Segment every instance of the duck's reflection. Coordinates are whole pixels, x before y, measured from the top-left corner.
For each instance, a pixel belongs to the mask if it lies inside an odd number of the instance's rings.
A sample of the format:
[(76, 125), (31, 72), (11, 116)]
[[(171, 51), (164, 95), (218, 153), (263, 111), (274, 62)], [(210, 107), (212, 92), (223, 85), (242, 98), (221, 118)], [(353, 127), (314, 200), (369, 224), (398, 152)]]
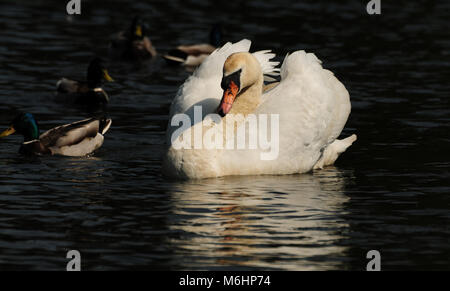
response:
[(87, 158), (81, 159), (71, 158), (73, 159), (67, 161), (67, 165), (64, 169), (64, 174), (67, 178), (67, 181), (77, 184), (92, 183), (103, 183), (102, 179), (106, 169), (97, 165), (101, 162), (101, 159), (96, 157), (91, 156)]
[(239, 266), (296, 270), (341, 268), (344, 247), (339, 246), (338, 242), (343, 236), (348, 225), (342, 218), (343, 205), (348, 199), (343, 193), (349, 175), (334, 168), (329, 168), (312, 174), (285, 176), (268, 176), (234, 177), (187, 182), (176, 184), (172, 192), (174, 210), (179, 218), (171, 227), (190, 234), (175, 243), (184, 255), (195, 257), (190, 267), (205, 267), (205, 263), (228, 267)]

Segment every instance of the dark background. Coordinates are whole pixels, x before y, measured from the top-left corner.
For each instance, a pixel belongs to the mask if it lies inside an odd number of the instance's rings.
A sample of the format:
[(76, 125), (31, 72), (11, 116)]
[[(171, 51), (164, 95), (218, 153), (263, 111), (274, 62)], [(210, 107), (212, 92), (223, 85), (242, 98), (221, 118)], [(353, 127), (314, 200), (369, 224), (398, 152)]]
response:
[(316, 54), (325, 67), (333, 71), (349, 91), (353, 109), (342, 136), (357, 133), (358, 141), (339, 158), (335, 167), (305, 175), (221, 178), (186, 182), (167, 181), (159, 171), (164, 148), (164, 135), (170, 103), (178, 88), (190, 74), (182, 68), (169, 67), (159, 57), (140, 66), (110, 62), (109, 69), (116, 82), (104, 87), (111, 97), (110, 112), (113, 125), (102, 148), (91, 158), (44, 157), (30, 160), (17, 154), (22, 137), (16, 136), (0, 141), (0, 270), (65, 270), (67, 251), (74, 248), (82, 252), (82, 270), (117, 270), (128, 269), (161, 270), (365, 270), (367, 250), (376, 249), (381, 252), (383, 270), (450, 270), (449, 125), (449, 72), (450, 62), (449, 17), (450, 5), (441, 1), (382, 1), (382, 15), (367, 15), (365, 1), (210, 1), (82, 1), (82, 15), (67, 17), (65, 10), (66, 1), (38, 1), (0, 1), (0, 127), (7, 128), (16, 110), (32, 112), (39, 121), (42, 130), (84, 118), (82, 113), (55, 100), (55, 83), (61, 77), (84, 78), (87, 64), (93, 55), (105, 56), (112, 35), (127, 26), (135, 14), (141, 15), (149, 26), (149, 36), (160, 54), (179, 44), (206, 42), (211, 25), (220, 21), (225, 29), (225, 40), (234, 42), (244, 38), (252, 39), (252, 51), (271, 48), (281, 61), (287, 52), (302, 49)]

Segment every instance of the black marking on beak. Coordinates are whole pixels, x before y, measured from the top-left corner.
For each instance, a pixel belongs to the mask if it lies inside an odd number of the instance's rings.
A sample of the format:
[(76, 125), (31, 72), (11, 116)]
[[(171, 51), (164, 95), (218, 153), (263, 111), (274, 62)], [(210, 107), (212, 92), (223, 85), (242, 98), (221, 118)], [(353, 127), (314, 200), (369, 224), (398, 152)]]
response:
[(228, 89), (230, 84), (233, 81), (238, 87), (240, 91), (240, 77), (242, 70), (243, 69), (239, 69), (239, 70), (227, 76), (223, 76), (221, 83), (221, 87), (223, 90), (227, 90)]

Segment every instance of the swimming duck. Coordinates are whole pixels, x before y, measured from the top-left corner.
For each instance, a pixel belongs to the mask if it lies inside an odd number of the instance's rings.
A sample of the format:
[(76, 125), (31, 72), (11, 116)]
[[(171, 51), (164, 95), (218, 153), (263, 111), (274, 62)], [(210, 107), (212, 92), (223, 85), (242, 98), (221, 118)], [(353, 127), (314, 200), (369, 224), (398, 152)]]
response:
[[(250, 41), (244, 40), (234, 44), (229, 43), (209, 56), (205, 61), (181, 87), (171, 106), (168, 129), (166, 135), (169, 147), (163, 163), (163, 172), (169, 176), (182, 179), (193, 179), (235, 175), (274, 175), (304, 173), (330, 165), (357, 139), (356, 134), (343, 139), (338, 139), (344, 127), (351, 110), (349, 94), (345, 87), (329, 70), (323, 69), (321, 62), (314, 54), (303, 51), (296, 51), (285, 58), (280, 70), (281, 82), (268, 89), (264, 89), (264, 73), (276, 70), (270, 59), (276, 56), (266, 51), (249, 53)], [(257, 138), (261, 144), (261, 129), (265, 131), (267, 139), (270, 130), (270, 143), (252, 147), (245, 147), (250, 140)], [(244, 133), (244, 148), (233, 147), (240, 132)], [(180, 116), (191, 122), (178, 128)], [(196, 116), (196, 106), (201, 106), (201, 116)], [(256, 123), (258, 130), (250, 131), (250, 125)], [(258, 125), (263, 117), (266, 122)], [(267, 123), (270, 115), (271, 125)], [(213, 136), (216, 144), (211, 142)]]
[(8, 136), (14, 133), (20, 134), (24, 136), (24, 141), (21, 146), (19, 151), (21, 154), (48, 155), (57, 155), (78, 157), (85, 156), (90, 154), (102, 146), (104, 139), (104, 135), (109, 129), (112, 123), (111, 119), (101, 118), (91, 118), (53, 128), (39, 135), (39, 126), (33, 115), (29, 113), (19, 113), (14, 119), (10, 127), (0, 134), (0, 138)]
[(200, 65), (206, 58), (208, 56), (220, 46), (222, 42), (222, 29), (220, 23), (213, 26), (210, 32), (210, 42), (207, 44), (181, 45), (176, 48), (172, 50), (162, 57), (170, 64), (175, 64), (182, 65), (188, 67), (196, 67)]
[(147, 30), (145, 26), (139, 16), (135, 16), (132, 21), (131, 25), (127, 30), (119, 32), (115, 38), (111, 43), (109, 50), (109, 54), (110, 58), (115, 59), (119, 59), (133, 61), (139, 61), (151, 58), (156, 56), (157, 52), (152, 43), (147, 35)]
[(93, 112), (104, 109), (109, 101), (109, 97), (102, 87), (103, 81), (113, 82), (113, 80), (105, 67), (102, 59), (95, 57), (90, 63), (87, 70), (87, 77), (86, 81), (80, 81), (63, 78), (58, 81), (56, 85), (57, 89), (57, 96), (64, 99), (65, 102), (72, 103), (78, 106), (83, 107), (89, 112)]

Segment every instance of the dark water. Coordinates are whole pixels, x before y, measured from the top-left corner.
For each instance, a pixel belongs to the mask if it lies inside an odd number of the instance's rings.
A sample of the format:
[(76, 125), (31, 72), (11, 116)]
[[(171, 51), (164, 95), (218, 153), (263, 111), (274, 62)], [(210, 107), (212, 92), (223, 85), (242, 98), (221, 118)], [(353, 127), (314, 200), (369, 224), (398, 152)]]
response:
[(220, 21), (226, 25), (226, 40), (235, 41), (245, 37), (253, 40), (253, 50), (272, 49), (281, 57), (291, 50), (303, 49), (313, 52), (333, 71), (349, 90), (353, 108), (343, 135), (358, 134), (359, 139), (338, 161), (335, 167), (305, 175), (224, 178), (185, 182), (168, 181), (161, 175), (160, 168), (169, 105), (177, 89), (189, 74), (181, 68), (168, 67), (161, 59), (152, 60), (141, 67), (110, 63), (110, 71), (116, 82), (105, 87), (112, 97), (110, 109), (113, 125), (102, 148), (91, 158), (48, 157), (31, 160), (16, 154), (22, 138), (15, 136), (0, 141), (0, 270), (65, 270), (67, 250), (75, 249), (82, 253), (82, 270), (144, 269), (149, 270), (255, 270), (365, 270), (366, 252), (372, 249), (381, 251), (383, 270), (414, 269), (450, 269), (449, 104), (450, 51), (449, 22), (450, 5), (439, 1), (382, 3), (382, 15), (370, 16), (365, 11), (366, 1), (341, 1), (337, 4), (313, 1), (215, 1), (211, 3), (196, 1), (82, 1), (82, 15), (67, 19), (64, 1), (0, 1), (0, 126), (8, 127), (14, 109), (34, 112), (43, 129), (85, 118), (76, 110), (54, 102), (55, 81), (61, 76), (84, 78), (87, 63), (93, 54), (104, 55), (111, 35), (127, 25), (134, 13), (144, 16), (150, 26), (150, 37), (160, 53), (179, 43), (205, 42), (211, 24)]

